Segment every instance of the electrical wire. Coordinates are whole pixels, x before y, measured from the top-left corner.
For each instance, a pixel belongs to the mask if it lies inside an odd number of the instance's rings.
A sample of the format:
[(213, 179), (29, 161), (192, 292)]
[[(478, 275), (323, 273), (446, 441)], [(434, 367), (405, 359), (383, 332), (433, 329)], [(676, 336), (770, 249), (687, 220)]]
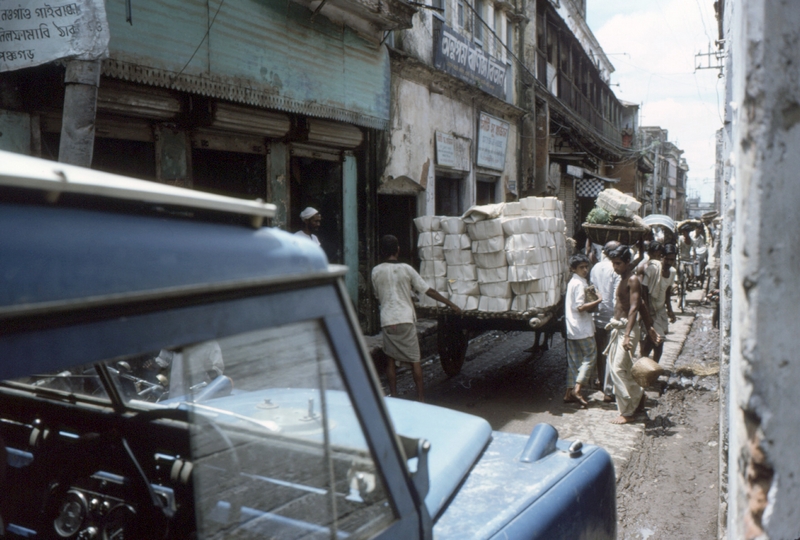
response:
[(222, 7), (226, 0), (221, 0), (219, 5), (203, 37), (197, 46), (189, 59), (181, 69), (172, 79), (173, 82), (181, 75), (191, 62), (197, 53), (204, 42), (205, 42), (209, 35), (210, 31), (213, 26), (218, 15)]

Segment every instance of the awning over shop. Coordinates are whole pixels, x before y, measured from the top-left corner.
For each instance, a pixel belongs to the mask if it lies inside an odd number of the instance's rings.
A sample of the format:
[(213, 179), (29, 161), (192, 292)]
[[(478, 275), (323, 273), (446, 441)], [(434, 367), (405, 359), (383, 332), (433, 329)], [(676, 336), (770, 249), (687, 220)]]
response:
[(604, 177), (590, 171), (584, 169), (584, 175), (590, 177), (594, 178), (606, 183), (617, 183), (620, 181), (619, 179)]

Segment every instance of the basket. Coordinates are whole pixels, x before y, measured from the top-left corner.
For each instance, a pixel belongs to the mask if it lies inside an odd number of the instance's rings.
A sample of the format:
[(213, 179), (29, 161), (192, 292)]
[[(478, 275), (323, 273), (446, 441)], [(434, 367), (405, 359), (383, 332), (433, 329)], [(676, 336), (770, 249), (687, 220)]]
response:
[(582, 226), (588, 237), (592, 243), (602, 245), (613, 240), (617, 241), (624, 245), (632, 245), (638, 242), (645, 234), (647, 230), (643, 228), (617, 226), (583, 223)]

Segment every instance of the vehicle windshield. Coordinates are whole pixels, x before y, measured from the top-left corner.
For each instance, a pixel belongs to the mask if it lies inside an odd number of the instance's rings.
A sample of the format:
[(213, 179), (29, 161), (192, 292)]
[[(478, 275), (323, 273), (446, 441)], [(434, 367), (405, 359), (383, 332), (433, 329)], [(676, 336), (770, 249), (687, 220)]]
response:
[[(109, 395), (118, 395), (130, 410), (146, 410), (150, 415), (177, 410), (189, 413), (198, 538), (228, 537), (234, 530), (237, 538), (295, 538), (370, 537), (396, 518), (345, 388), (328, 339), (320, 321), (311, 320), (105, 361), (100, 364), (18, 379), (15, 383), (40, 392), (67, 392), (79, 400), (112, 402)], [(98, 370), (103, 371), (114, 388), (107, 388)]]

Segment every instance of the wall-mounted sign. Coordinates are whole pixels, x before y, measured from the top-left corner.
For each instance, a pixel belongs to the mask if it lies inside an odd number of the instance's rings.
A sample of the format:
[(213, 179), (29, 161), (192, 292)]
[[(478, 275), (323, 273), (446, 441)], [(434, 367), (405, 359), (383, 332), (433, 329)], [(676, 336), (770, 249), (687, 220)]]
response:
[(478, 166), (499, 170), (505, 169), (505, 161), (507, 144), (510, 127), (509, 123), (494, 117), (485, 113), (481, 113), (479, 121), (478, 140), (477, 157), (476, 162)]
[(584, 174), (584, 169), (581, 167), (571, 165), (567, 165), (566, 170), (567, 174), (576, 178), (583, 178)]
[(108, 51), (109, 33), (104, 0), (79, 0), (59, 2), (48, 0), (0, 0), (0, 72), (8, 71), (40, 65), (60, 58), (73, 57), (83, 60), (91, 60), (105, 57)]
[(442, 24), (435, 39), (434, 66), (438, 69), (455, 76), (468, 83), (478, 86), (483, 90), (501, 99), (505, 99), (505, 80), (507, 68), (505, 64), (497, 61), (487, 54), (471, 40), (444, 24)]
[(460, 171), (470, 171), (470, 140), (454, 136), (452, 134), (436, 131), (436, 162), (437, 166), (445, 167)]

